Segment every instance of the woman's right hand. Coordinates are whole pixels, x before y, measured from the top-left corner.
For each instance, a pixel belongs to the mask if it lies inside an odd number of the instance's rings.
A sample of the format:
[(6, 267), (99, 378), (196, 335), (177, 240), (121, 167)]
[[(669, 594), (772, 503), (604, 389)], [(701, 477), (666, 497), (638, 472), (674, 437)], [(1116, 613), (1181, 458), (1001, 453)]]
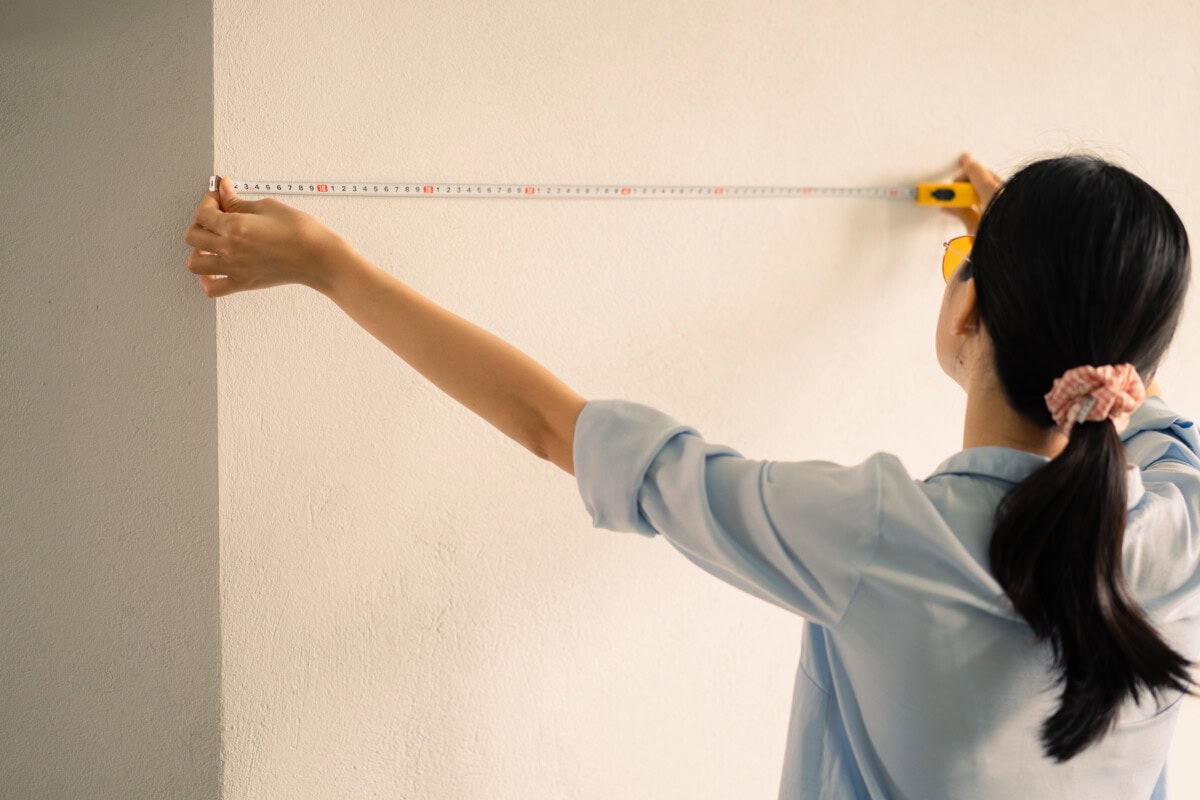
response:
[(964, 153), (960, 160), (960, 170), (952, 180), (959, 182), (969, 180), (979, 197), (980, 203), (967, 208), (945, 208), (941, 210), (960, 218), (971, 236), (976, 233), (983, 212), (1003, 183), (1002, 179), (995, 173), (985, 167), (968, 154)]

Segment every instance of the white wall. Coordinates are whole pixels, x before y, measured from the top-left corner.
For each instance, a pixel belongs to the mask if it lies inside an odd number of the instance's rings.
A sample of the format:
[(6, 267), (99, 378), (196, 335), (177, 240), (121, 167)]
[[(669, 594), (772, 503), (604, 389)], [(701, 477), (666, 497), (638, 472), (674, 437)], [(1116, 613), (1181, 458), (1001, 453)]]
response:
[(184, 268), (189, 250), (182, 240), (212, 162), (212, 7), (183, 0), (71, 2), (64, 0), (5, 0), (0, 5), (0, 799), (9, 800), (109, 798), (213, 800), (220, 793), (216, 357), (215, 313)]
[[(715, 798), (775, 796), (801, 622), (712, 580), (660, 542), (594, 530), (571, 481), (445, 399), (316, 293), (291, 287), (218, 301), (224, 789), (226, 798)], [(1031, 157), (1085, 147), (1123, 163), (1159, 188), (1200, 232), (1194, 137), (1200, 122), (1200, 7), (1186, 0), (1150, 2), (750, 2), (614, 1), (604, 3), (221, 0), (215, 4), (215, 170), (236, 177), (470, 181), (877, 185), (944, 177), (963, 148), (1005, 173)], [(406, 282), (524, 348), (586, 395), (648, 401), (755, 458), (859, 460), (880, 449), (895, 452), (920, 476), (960, 447), (962, 397), (933, 359), (933, 326), (943, 287), (937, 264), (953, 223), (939, 212), (871, 200), (553, 202), (292, 198)], [(1191, 313), (1160, 379), (1170, 399), (1184, 411), (1200, 412), (1200, 328)], [(1181, 728), (1170, 782), (1177, 797), (1200, 792), (1200, 770), (1187, 755), (1200, 740), (1194, 705)]]

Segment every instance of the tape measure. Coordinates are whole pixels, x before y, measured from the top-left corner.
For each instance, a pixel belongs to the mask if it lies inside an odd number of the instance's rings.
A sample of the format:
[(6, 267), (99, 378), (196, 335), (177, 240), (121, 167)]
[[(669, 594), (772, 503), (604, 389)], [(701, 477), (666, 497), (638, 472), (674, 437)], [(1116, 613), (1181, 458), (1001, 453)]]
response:
[[(632, 199), (636, 198), (699, 199), (769, 198), (778, 197), (821, 198), (875, 198), (909, 201), (922, 205), (952, 207), (967, 207), (978, 204), (978, 197), (970, 182), (936, 183), (920, 183), (915, 186), (873, 187), (752, 186), (588, 185), (420, 183), (416, 182), (383, 183), (372, 182), (264, 181), (229, 178), (239, 193), (273, 195), (351, 196), (421, 198), (528, 199)], [(216, 191), (218, 177), (210, 176), (209, 191)]]

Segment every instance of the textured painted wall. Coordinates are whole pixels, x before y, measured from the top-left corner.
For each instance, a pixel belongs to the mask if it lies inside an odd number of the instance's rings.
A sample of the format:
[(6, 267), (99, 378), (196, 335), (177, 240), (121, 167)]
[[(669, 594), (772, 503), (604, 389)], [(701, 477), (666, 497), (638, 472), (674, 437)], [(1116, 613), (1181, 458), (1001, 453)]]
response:
[[(702, 575), (663, 542), (593, 530), (571, 479), (533, 458), (431, 388), (318, 294), (292, 287), (218, 300), (225, 794), (227, 798), (697, 798), (772, 797), (776, 791), (801, 622)], [(1004, 172), (1033, 156), (1086, 147), (1118, 160), (1156, 184), (1200, 232), (1192, 142), (1200, 122), (1199, 7), (1189, 2), (954, 3), (616, 2), (602, 3), (222, 0), (215, 5), (216, 170), (237, 177), (471, 181), (878, 184), (944, 177), (962, 148)], [(931, 342), (942, 286), (937, 264), (953, 223), (940, 213), (878, 201), (473, 202), (292, 198), (351, 240), (366, 255), (443, 304), (518, 344), (587, 395), (648, 401), (752, 457), (857, 461), (878, 450), (894, 451), (920, 476), (960, 447), (962, 394), (937, 368)], [(1191, 315), (1161, 376), (1167, 394), (1183, 409), (1200, 413), (1199, 326)], [(1180, 758), (1171, 785), (1188, 796), (1200, 790), (1200, 772)], [(1176, 752), (1200, 741), (1189, 709)]]
[(215, 314), (184, 269), (189, 250), (182, 240), (212, 161), (212, 7), (182, 0), (75, 3), (58, 0), (7, 0), (0, 4), (0, 799), (114, 798), (211, 800), (219, 795), (219, 676)]

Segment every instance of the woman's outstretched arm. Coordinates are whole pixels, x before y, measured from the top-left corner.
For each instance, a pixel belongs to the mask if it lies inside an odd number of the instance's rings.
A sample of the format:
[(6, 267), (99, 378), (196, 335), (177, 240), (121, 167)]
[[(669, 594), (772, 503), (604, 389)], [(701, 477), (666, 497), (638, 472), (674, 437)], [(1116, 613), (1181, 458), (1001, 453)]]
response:
[(329, 283), (322, 291), (357, 323), (443, 391), (537, 455), (573, 474), (573, 446), (575, 423), (586, 402), (546, 368), (510, 344), (426, 298), (354, 251), (350, 251), (331, 269)]
[(535, 454), (574, 474), (573, 453), (575, 423), (586, 402), (542, 365), (503, 340), (434, 303), (358, 253), (347, 241), (311, 216), (271, 198), (249, 202), (238, 197), (226, 179), (220, 191), (207, 193), (183, 239), (194, 248), (188, 263), (189, 270), (199, 275), (202, 288), (210, 298), (283, 284), (301, 283), (324, 293), (361, 326), (439, 388)]

